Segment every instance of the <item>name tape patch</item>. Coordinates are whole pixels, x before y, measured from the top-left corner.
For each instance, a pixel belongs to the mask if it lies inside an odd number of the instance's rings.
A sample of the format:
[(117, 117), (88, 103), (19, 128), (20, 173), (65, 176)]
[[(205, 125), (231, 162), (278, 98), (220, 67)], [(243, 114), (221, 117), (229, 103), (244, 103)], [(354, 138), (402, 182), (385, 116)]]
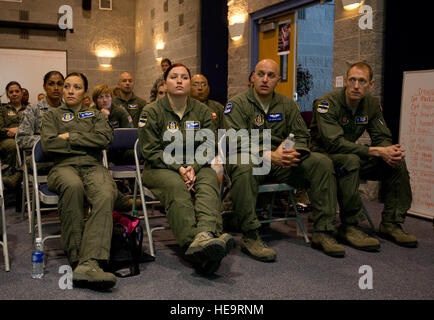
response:
[(362, 117), (357, 117), (356, 120), (356, 124), (368, 124), (368, 116), (360, 116)]
[(199, 130), (200, 128), (200, 122), (198, 121), (187, 121), (184, 123), (185, 129), (186, 130)]
[(278, 122), (282, 121), (283, 117), (282, 118), (282, 113), (275, 113), (273, 114), (269, 114), (267, 117), (268, 122)]

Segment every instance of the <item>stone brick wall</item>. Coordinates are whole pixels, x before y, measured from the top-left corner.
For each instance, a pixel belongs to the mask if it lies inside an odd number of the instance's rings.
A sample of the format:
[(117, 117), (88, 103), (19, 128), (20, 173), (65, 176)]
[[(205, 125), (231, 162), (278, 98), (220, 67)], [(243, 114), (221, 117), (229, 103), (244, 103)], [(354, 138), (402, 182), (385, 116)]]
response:
[[(56, 32), (48, 31), (29, 30), (28, 39), (21, 39), (19, 30), (0, 28), (0, 42), (2, 47), (15, 48), (67, 50), (67, 72), (83, 72), (89, 80), (89, 87), (90, 95), (94, 86), (103, 82), (111, 86), (115, 85), (121, 71), (127, 70), (133, 72), (135, 68), (135, 8), (136, 0), (113, 0), (113, 11), (107, 11), (99, 10), (99, 0), (92, 0), (92, 10), (86, 12), (81, 8), (82, 0), (65, 0), (61, 1), (53, 0), (24, 0), (20, 3), (0, 2), (0, 20), (19, 21), (19, 10), (29, 11), (29, 22), (52, 24), (58, 24), (58, 10), (61, 5), (70, 5), (73, 10), (73, 33), (67, 32), (64, 41), (59, 41)], [(99, 67), (95, 53), (96, 48), (101, 45), (110, 46), (116, 48), (117, 56), (112, 61), (113, 67), (107, 70)]]
[[(228, 48), (228, 99), (247, 89), (248, 77), (251, 71), (250, 68), (249, 43), (250, 38), (249, 31), (249, 21), (246, 21), (243, 37), (239, 40), (235, 41), (228, 39), (229, 43)], [(259, 11), (267, 7), (283, 2), (282, 0), (234, 0), (233, 5), (245, 6), (246, 12), (249, 14)]]
[[(196, 73), (200, 71), (200, 0), (136, 0), (136, 93), (144, 98), (149, 102), (150, 91), (154, 82), (161, 74), (161, 70), (160, 63), (155, 59), (159, 57), (168, 58), (174, 63), (178, 62), (184, 64), (189, 67), (192, 74)], [(166, 46), (158, 53), (156, 47), (158, 41), (163, 41)]]
[(335, 80), (337, 76), (345, 76), (349, 64), (359, 61), (364, 61), (370, 64), (374, 71), (375, 84), (373, 94), (378, 97), (382, 97), (383, 88), (382, 84), (384, 43), (384, 4), (385, 0), (366, 0), (363, 4), (371, 6), (373, 15), (373, 28), (363, 30), (359, 28), (359, 20), (364, 14), (359, 14), (358, 10), (348, 11), (343, 10), (342, 0), (335, 0), (335, 14), (334, 47), (333, 72), (334, 79), (333, 84), (335, 88)]

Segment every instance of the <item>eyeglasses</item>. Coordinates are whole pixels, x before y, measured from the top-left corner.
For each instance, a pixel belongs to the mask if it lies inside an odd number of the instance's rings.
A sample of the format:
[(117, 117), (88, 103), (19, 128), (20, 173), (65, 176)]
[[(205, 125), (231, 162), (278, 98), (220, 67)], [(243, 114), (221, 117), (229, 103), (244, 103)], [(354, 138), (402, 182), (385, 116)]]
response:
[(361, 87), (365, 86), (368, 82), (366, 79), (362, 78), (359, 79), (355, 78), (350, 78), (349, 80), (348, 78), (348, 83), (352, 86), (353, 86), (358, 82)]
[(194, 81), (193, 86), (198, 87), (199, 86), (206, 87), (207, 86), (206, 82), (195, 82)]

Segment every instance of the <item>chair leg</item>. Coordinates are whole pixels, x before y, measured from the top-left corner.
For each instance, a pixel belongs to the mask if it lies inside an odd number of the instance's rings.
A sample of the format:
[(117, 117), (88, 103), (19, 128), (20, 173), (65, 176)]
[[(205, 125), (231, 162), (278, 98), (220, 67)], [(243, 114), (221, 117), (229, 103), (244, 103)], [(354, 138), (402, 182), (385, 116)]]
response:
[(25, 177), (25, 189), (26, 197), (25, 195), (26, 200), (27, 216), (28, 214), (29, 224), (29, 233), (31, 233), (32, 224), (31, 217), (32, 207), (31, 207), (33, 204), (31, 199), (29, 182), (27, 177)]
[(137, 190), (138, 185), (137, 183), (137, 179), (134, 179), (134, 185), (133, 196), (133, 200), (132, 209), (133, 211), (136, 210), (136, 206)]
[(297, 230), (297, 234), (300, 234), (299, 229), (301, 230), (301, 236), (302, 234), (304, 238), (306, 243), (310, 243), (310, 241), (308, 237), (302, 220), (299, 212), (298, 211), (292, 192), (289, 192), (289, 196), (288, 196), (290, 204), (291, 203), (292, 203), (294, 210), (296, 218), (297, 226), (298, 226)]
[(368, 211), (365, 206), (363, 202), (362, 203), (362, 208), (365, 215), (374, 233), (376, 232), (376, 230), (372, 220)]
[(143, 184), (140, 175), (138, 177), (136, 174), (135, 184), (137, 184), (140, 192), (141, 202), (142, 200), (142, 207), (144, 218), (146, 232), (148, 236), (148, 240), (150, 253), (151, 256), (155, 257), (155, 253), (153, 244), (153, 240), (151, 230), (149, 224), (149, 220), (148, 218), (144, 192), (143, 188)]
[(3, 232), (2, 238), (2, 242), (3, 252), (5, 264), (5, 271), (8, 272), (10, 271), (10, 266), (8, 249), (7, 230), (6, 224), (7, 226), (5, 211), (4, 198), (1, 196), (0, 202), (1, 200), (1, 205), (2, 225), (2, 234)]

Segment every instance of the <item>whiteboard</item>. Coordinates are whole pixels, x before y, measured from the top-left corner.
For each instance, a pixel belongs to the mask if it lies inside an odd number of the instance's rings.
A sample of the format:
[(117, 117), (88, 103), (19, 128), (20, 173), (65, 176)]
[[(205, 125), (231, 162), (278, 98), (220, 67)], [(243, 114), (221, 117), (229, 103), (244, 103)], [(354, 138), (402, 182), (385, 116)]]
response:
[(66, 51), (42, 50), (18, 49), (0, 48), (0, 87), (1, 103), (7, 103), (9, 101), (5, 93), (5, 86), (11, 81), (17, 81), (24, 88), (28, 89), (30, 96), (29, 103), (37, 103), (37, 97), (39, 93), (45, 93), (43, 86), (43, 78), (46, 73), (53, 70), (60, 71), (65, 77), (67, 70), (67, 58)]
[(404, 72), (401, 107), (400, 128), (400, 135), (399, 142), (406, 150), (406, 161), (410, 175), (413, 197), (413, 202), (409, 214), (434, 219), (434, 166), (433, 162), (434, 152), (434, 70), (425, 70), (423, 71), (414, 71)]

